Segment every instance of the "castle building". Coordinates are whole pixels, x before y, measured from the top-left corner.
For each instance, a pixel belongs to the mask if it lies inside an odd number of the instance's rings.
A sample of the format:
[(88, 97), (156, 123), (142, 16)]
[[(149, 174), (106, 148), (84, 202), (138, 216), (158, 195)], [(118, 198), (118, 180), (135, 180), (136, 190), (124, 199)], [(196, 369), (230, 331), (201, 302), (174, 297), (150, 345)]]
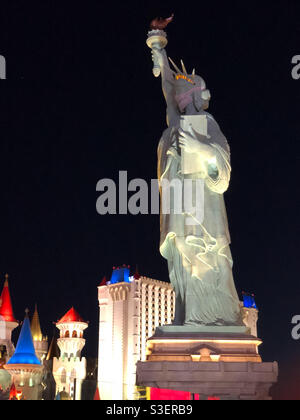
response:
[(85, 344), (85, 340), (83, 337), (83, 331), (88, 327), (88, 323), (84, 321), (73, 307), (56, 323), (56, 327), (60, 330), (60, 336), (57, 342), (57, 344), (60, 350), (60, 358), (54, 357), (53, 360), (53, 374), (56, 384), (56, 396), (63, 392), (68, 394), (70, 399), (79, 400), (81, 399), (81, 393), (82, 383), (86, 376), (86, 359), (81, 356), (81, 352)]
[(124, 266), (119, 268), (114, 268), (109, 282), (103, 281), (98, 288), (98, 298), (100, 310), (99, 329), (98, 374), (98, 386), (100, 394), (102, 400), (132, 400), (140, 398), (136, 385), (136, 361), (146, 359), (146, 346), (147, 338), (153, 335), (156, 327), (160, 325), (170, 324), (174, 316), (175, 300), (175, 295), (172, 287), (169, 283), (151, 279), (140, 275), (136, 272), (134, 276), (130, 276), (130, 271), (129, 267)]
[(8, 275), (5, 275), (5, 281), (4, 286), (1, 294), (0, 301), (0, 358), (5, 360), (5, 362), (12, 356), (15, 350), (11, 337), (13, 330), (18, 327), (19, 323), (14, 316), (8, 282)]
[(39, 317), (37, 309), (37, 305), (35, 305), (35, 309), (31, 322), (31, 332), (32, 334), (34, 347), (37, 355), (39, 359), (43, 362), (47, 354), (48, 350), (48, 341), (47, 337), (43, 336), (40, 325)]
[(28, 314), (28, 310), (25, 310), (26, 314), (22, 326), (14, 354), (7, 362), (4, 366), (4, 369), (11, 375), (13, 384), (14, 384), (17, 391), (22, 394), (23, 398), (29, 400), (37, 400), (41, 398), (41, 383), (43, 368), (42, 364), (35, 353)]

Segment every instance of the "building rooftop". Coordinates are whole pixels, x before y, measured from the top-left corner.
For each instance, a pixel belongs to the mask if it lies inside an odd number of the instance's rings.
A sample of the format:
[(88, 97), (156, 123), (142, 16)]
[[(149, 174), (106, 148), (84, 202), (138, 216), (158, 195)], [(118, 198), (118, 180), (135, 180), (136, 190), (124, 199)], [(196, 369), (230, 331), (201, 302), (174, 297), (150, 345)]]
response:
[(14, 316), (13, 312), (11, 299), (9, 290), (8, 279), (8, 274), (4, 277), (6, 278), (0, 299), (0, 314), (4, 319), (5, 321), (10, 322), (17, 322)]
[(58, 324), (68, 323), (75, 322), (81, 322), (85, 323), (85, 321), (83, 319), (74, 308), (73, 306), (57, 323)]
[(54, 335), (50, 344), (46, 358), (47, 362), (49, 360), (51, 360), (56, 357), (57, 358), (61, 357), (60, 356), (60, 352), (57, 344), (57, 340), (55, 336)]
[(255, 304), (255, 299), (253, 294), (250, 294), (243, 292), (243, 303), (245, 308), (252, 308), (257, 309), (256, 302)]
[(18, 340), (16, 348), (14, 353), (7, 363), (7, 365), (14, 364), (24, 364), (37, 365), (41, 365), (41, 361), (37, 358), (34, 347), (33, 342), (28, 314), (28, 310), (26, 310), (26, 315), (23, 322), (20, 334)]
[(122, 267), (113, 267), (113, 270), (111, 278), (109, 284), (114, 284), (122, 282), (125, 282), (130, 283), (130, 278), (129, 280), (130, 274), (130, 267), (128, 266), (123, 265)]
[(37, 305), (35, 305), (35, 309), (31, 322), (31, 330), (32, 336), (34, 341), (43, 341), (43, 337), (40, 325), (39, 317), (37, 309)]

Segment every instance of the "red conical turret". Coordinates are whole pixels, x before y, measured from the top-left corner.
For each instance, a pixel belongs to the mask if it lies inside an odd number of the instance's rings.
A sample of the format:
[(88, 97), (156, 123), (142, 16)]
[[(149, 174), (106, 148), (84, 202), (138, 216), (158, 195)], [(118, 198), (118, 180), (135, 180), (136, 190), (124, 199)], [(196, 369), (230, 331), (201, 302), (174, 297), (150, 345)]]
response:
[(85, 322), (74, 308), (73, 306), (57, 323), (58, 324), (74, 322)]
[(6, 279), (4, 285), (1, 296), (0, 300), (1, 302), (0, 311), (0, 315), (8, 322), (17, 322), (14, 317), (11, 300), (8, 283), (8, 275), (6, 275), (5, 278)]
[(104, 286), (106, 285), (107, 281), (107, 279), (105, 275), (102, 279), (101, 283), (100, 283), (99, 287)]
[(134, 279), (138, 280), (141, 276), (140, 275), (138, 270), (138, 266), (136, 266), (135, 274), (134, 275)]

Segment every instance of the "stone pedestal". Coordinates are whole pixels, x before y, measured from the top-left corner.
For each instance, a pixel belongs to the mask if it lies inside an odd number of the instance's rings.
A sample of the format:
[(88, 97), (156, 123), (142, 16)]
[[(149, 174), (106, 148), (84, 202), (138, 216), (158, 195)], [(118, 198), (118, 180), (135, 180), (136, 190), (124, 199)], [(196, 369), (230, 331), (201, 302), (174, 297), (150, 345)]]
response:
[(201, 399), (205, 399), (209, 396), (215, 396), (221, 399), (245, 399), (249, 400), (270, 399), (269, 392), (271, 385), (277, 381), (278, 371), (277, 363), (263, 363), (258, 352), (258, 347), (263, 341), (249, 334), (249, 329), (242, 327), (185, 327), (167, 326), (157, 328), (154, 336), (147, 340), (147, 355), (146, 362), (137, 362), (137, 385), (142, 386), (182, 391), (187, 391), (193, 394), (199, 394)]

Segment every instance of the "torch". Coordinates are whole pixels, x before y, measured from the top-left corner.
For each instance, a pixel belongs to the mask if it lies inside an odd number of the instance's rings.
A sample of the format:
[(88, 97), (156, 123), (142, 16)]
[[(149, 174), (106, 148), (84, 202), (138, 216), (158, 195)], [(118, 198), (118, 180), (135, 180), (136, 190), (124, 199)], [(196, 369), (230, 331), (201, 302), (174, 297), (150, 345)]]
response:
[[(161, 49), (165, 48), (168, 42), (166, 32), (162, 29), (165, 29), (168, 24), (173, 20), (174, 14), (172, 14), (171, 17), (165, 19), (161, 18), (157, 18), (152, 21), (150, 25), (150, 30), (148, 33), (148, 37), (146, 42), (149, 48), (153, 50), (154, 48)], [(154, 76), (157, 77), (159, 76), (161, 71), (160, 66), (156, 59), (154, 54), (154, 62), (152, 71)]]

